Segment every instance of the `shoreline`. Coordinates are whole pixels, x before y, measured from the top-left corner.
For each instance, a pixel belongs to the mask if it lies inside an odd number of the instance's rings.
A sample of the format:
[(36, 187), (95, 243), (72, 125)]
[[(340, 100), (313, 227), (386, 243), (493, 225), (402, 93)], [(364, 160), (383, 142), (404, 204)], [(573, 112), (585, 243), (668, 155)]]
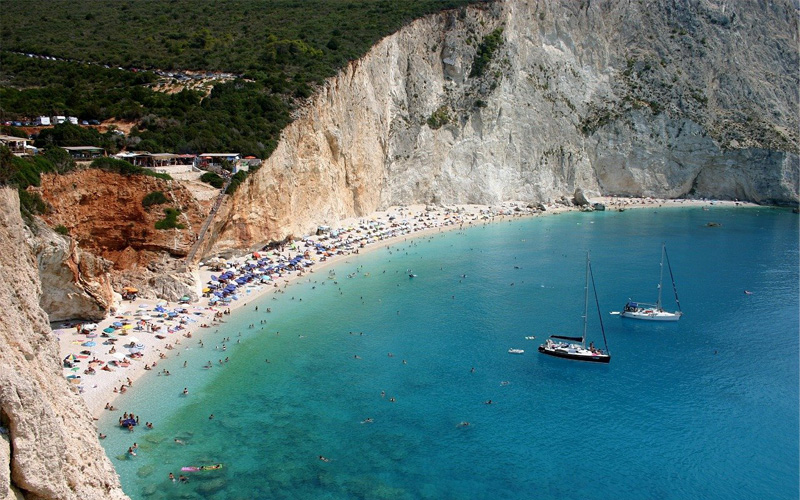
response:
[[(539, 217), (577, 211), (580, 207), (552, 204), (543, 212), (517, 208), (527, 205), (520, 202), (506, 202), (497, 207), (482, 205), (457, 205), (453, 208), (438, 207), (428, 212), (425, 206), (393, 207), (362, 217), (343, 220), (341, 226), (345, 235), (367, 239), (368, 233), (362, 233), (362, 228), (373, 222), (380, 228), (392, 227), (392, 221), (401, 217), (409, 223), (397, 229), (399, 234), (383, 237), (321, 260), (317, 255), (311, 256), (315, 263), (309, 268), (282, 275), (270, 284), (253, 287), (238, 300), (219, 306), (207, 306), (207, 297), (186, 305), (188, 319), (180, 328), (168, 333), (169, 319), (142, 320), (157, 313), (155, 304), (162, 304), (165, 310), (176, 309), (177, 304), (148, 299), (121, 302), (115, 313), (98, 322), (95, 332), (98, 336), (90, 338), (77, 332), (74, 326), (58, 328), (53, 324), (53, 332), (58, 336), (61, 360), (70, 355), (82, 356), (76, 368), (61, 368), (65, 377), (80, 377), (74, 389), (80, 393), (95, 420), (100, 418), (107, 403), (119, 409), (121, 397), (149, 370), (144, 368), (170, 356), (170, 351), (182, 347), (182, 342), (205, 340), (204, 330), (211, 330), (222, 323), (215, 321), (215, 315), (223, 311), (229, 311), (231, 315), (251, 301), (259, 299), (271, 290), (283, 290), (300, 279), (324, 270), (353, 256), (357, 256), (390, 246), (409, 238), (416, 238), (474, 226), (478, 223), (500, 222), (526, 217)], [(755, 204), (732, 201), (602, 197), (591, 201), (603, 203), (607, 210), (686, 207), (759, 207)], [(110, 352), (112, 344), (103, 344), (107, 339), (99, 334), (115, 322), (135, 324), (144, 320), (150, 327), (160, 327), (158, 332), (133, 326), (127, 330), (131, 334), (118, 337), (116, 357), (129, 351), (121, 345), (132, 341), (143, 346), (142, 357), (129, 361), (129, 367), (112, 367), (110, 372), (102, 368), (115, 359)], [(198, 293), (210, 280), (212, 274), (219, 274), (202, 263), (193, 271), (197, 277)], [(95, 374), (85, 374), (91, 359), (100, 359), (104, 364), (94, 364)], [(228, 263), (243, 264), (250, 254), (228, 259)], [(295, 254), (299, 250), (286, 249), (274, 253), (275, 257)], [(95, 341), (95, 346), (81, 346), (86, 341)], [(320, 242), (320, 236), (310, 236), (312, 242)], [(82, 355), (81, 351), (91, 352)]]

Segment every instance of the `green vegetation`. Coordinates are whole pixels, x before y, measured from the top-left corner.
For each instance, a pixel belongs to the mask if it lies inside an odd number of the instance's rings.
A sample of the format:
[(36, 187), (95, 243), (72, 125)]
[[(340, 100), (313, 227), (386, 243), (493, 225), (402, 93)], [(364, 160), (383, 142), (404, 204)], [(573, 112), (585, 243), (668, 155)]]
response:
[(247, 172), (243, 171), (240, 171), (232, 176), (231, 182), (226, 191), (227, 194), (233, 194), (239, 186), (247, 177)]
[(69, 230), (66, 226), (62, 225), (57, 225), (54, 229), (57, 233), (62, 235), (65, 236), (69, 236)]
[(431, 129), (435, 130), (441, 127), (449, 122), (450, 118), (447, 105), (444, 105), (439, 108), (428, 118), (426, 122)]
[(0, 126), (0, 134), (23, 138), (28, 138), (28, 134), (22, 129), (16, 127), (3, 125), (4, 126)]
[(493, 56), (495, 51), (503, 42), (502, 33), (503, 35), (503, 28), (499, 27), (484, 37), (477, 51), (471, 68), (470, 77), (479, 77), (483, 75)]
[[(82, 120), (124, 120), (136, 123), (127, 139), (111, 134), (80, 138), (112, 152), (125, 147), (153, 152), (198, 153), (213, 151), (232, 151), (265, 159), (275, 148), (281, 130), (291, 121), (291, 112), (325, 80), (350, 61), (362, 56), (373, 44), (415, 18), (430, 13), (484, 0), (171, 0), (100, 2), (89, 0), (32, 0), (3, 3), (3, 22), (0, 31), (0, 120), (10, 120), (56, 114), (76, 116)], [(140, 69), (226, 71), (241, 76), (225, 83), (216, 83), (209, 95), (199, 90), (183, 90), (174, 94), (153, 90), (157, 81), (185, 84), (191, 77), (181, 73), (173, 78)], [(52, 56), (67, 60), (33, 59), (13, 52)], [(47, 134), (41, 140), (64, 146), (60, 139)]]
[(160, 220), (155, 223), (155, 228), (161, 230), (176, 228), (179, 229), (185, 229), (186, 226), (182, 224), (177, 222), (177, 217), (181, 214), (180, 210), (173, 208), (164, 208), (165, 218)]
[(142, 207), (149, 207), (153, 205), (157, 205), (166, 203), (169, 201), (162, 191), (155, 191), (149, 193), (143, 198), (142, 203)]
[(17, 187), (20, 201), (20, 211), (26, 222), (30, 222), (33, 215), (47, 213), (47, 206), (43, 199), (36, 193), (30, 193), (25, 189), (30, 186), (41, 186), (40, 173), (54, 171), (55, 167), (47, 158), (40, 156), (33, 158), (24, 158), (13, 155), (9, 149), (4, 146), (0, 146), (0, 186), (8, 185)]
[(224, 184), (224, 179), (216, 173), (212, 172), (207, 172), (201, 175), (200, 180), (218, 189), (222, 188)]
[(173, 179), (167, 174), (157, 173), (147, 169), (133, 165), (128, 162), (108, 157), (94, 159), (90, 165), (91, 168), (96, 168), (105, 171), (115, 173), (126, 176), (135, 175), (144, 175), (167, 180)]
[(101, 135), (96, 129), (90, 128), (86, 128), (67, 123), (63, 123), (50, 128), (43, 129), (38, 135), (34, 143), (35, 147), (42, 148), (57, 146), (59, 147), (70, 146), (92, 146), (101, 147), (111, 152), (116, 152), (119, 148), (118, 140), (119, 136), (110, 132)]

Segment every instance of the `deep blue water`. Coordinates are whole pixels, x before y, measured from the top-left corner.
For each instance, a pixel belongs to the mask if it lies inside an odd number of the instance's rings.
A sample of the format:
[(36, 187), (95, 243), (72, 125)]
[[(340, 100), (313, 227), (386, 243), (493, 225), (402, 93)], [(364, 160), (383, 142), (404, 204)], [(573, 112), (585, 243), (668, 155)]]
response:
[[(194, 348), (159, 365), (174, 373), (169, 378), (150, 373), (136, 383), (142, 386), (117, 402), (155, 424), (154, 430), (119, 431), (116, 412), (101, 422), (107, 450), (121, 476), (125, 491), (135, 499), (186, 498), (354, 498), (663, 499), (798, 498), (798, 352), (798, 217), (783, 209), (684, 208), (563, 215), (498, 223), (415, 239), (361, 256), (335, 267), (336, 281), (320, 270), (311, 281), (250, 303), (219, 332), (206, 337), (204, 349)], [(612, 360), (605, 366), (548, 358), (535, 350), (548, 334), (581, 334), (585, 254), (589, 249)], [(677, 324), (653, 324), (607, 315), (628, 300), (655, 301), (662, 241), (666, 243), (685, 315)], [(188, 473), (189, 484), (172, 484), (166, 476), (183, 466), (224, 463), (223, 470)], [(589, 339), (602, 344), (596, 311), (590, 307)], [(141, 446), (135, 459), (119, 459), (134, 440)], [(205, 371), (200, 365), (230, 355), (228, 364)], [(673, 294), (667, 280), (664, 289), (664, 304), (671, 309)], [(225, 335), (232, 338), (225, 353), (213, 349)], [(524, 355), (507, 354), (509, 347), (525, 348)], [(407, 268), (419, 276), (409, 280)]]

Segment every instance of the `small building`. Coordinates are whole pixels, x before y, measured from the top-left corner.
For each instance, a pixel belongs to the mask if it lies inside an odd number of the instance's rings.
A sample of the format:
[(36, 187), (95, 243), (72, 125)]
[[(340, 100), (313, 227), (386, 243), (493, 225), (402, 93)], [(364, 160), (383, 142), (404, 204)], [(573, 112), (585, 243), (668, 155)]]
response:
[(12, 153), (18, 156), (32, 154), (35, 152), (35, 148), (27, 144), (32, 141), (30, 139), (12, 136), (0, 135), (0, 144), (2, 144), (9, 148)]
[(64, 123), (66, 121), (66, 117), (62, 115), (57, 115), (52, 117), (52, 124), (55, 125)]
[[(148, 168), (183, 167), (187, 167), (184, 169), (180, 169), (180, 171), (191, 171), (191, 168), (195, 161), (196, 156), (187, 154), (157, 153), (153, 153), (138, 151), (136, 152), (121, 152), (114, 156), (115, 158), (127, 161), (133, 165)], [(170, 170), (176, 172), (179, 170)]]
[(226, 162), (233, 168), (241, 158), (240, 153), (203, 153), (197, 157), (197, 165), (199, 168), (218, 167), (222, 167), (224, 162)]
[(67, 150), (76, 161), (90, 161), (97, 158), (105, 157), (106, 153), (104, 149), (100, 147), (88, 146), (72, 146), (68, 147), (63, 147), (63, 149)]
[(35, 125), (40, 126), (50, 126), (51, 122), (50, 117), (46, 116), (38, 116), (35, 121)]
[(74, 125), (77, 125), (78, 123), (78, 118), (73, 116), (70, 116), (66, 119), (68, 119), (68, 122)]

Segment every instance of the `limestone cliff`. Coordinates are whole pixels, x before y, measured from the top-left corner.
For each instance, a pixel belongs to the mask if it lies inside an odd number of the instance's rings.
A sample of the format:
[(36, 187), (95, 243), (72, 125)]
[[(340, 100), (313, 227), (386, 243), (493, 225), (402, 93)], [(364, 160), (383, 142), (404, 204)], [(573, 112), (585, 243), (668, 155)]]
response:
[(30, 235), (19, 214), (19, 200), (15, 190), (3, 187), (0, 191), (0, 250), (0, 301), (3, 305), (3, 319), (0, 323), (0, 481), (0, 498), (55, 499), (127, 499), (121, 489), (118, 478), (97, 440), (95, 428), (88, 410), (79, 395), (73, 392), (60, 372), (57, 341), (50, 330), (47, 315), (39, 305), (41, 290), (36, 259), (28, 242)]
[(99, 320), (105, 317), (113, 306), (114, 296), (109, 272), (112, 266), (111, 262), (79, 248), (75, 240), (59, 235), (43, 224), (38, 224), (30, 242), (32, 249), (36, 256), (42, 289), (40, 305), (47, 312), (50, 322), (76, 318), (92, 320)]
[(434, 15), (417, 21), (377, 44), (363, 59), (353, 62), (325, 85), (284, 133), (275, 153), (241, 186), (214, 229), (215, 249), (250, 247), (310, 231), (316, 223), (328, 223), (394, 204), (425, 203), (494, 203), (506, 200), (547, 201), (583, 188), (588, 194), (709, 197), (796, 204), (798, 200), (798, 97), (797, 10), (788, 2), (737, 2), (702, 0), (645, 2), (633, 0), (616, 2), (508, 0)]

